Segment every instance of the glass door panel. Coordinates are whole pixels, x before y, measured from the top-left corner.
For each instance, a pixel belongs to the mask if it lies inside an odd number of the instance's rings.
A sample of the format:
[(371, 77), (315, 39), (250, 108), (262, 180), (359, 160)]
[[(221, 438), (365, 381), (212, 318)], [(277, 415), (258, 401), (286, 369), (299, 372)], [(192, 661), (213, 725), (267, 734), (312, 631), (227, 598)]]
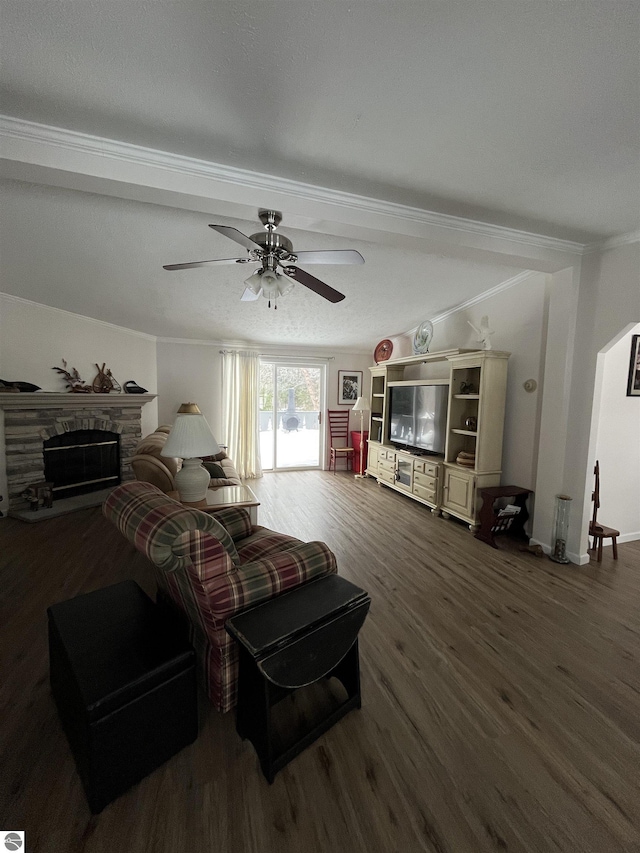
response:
[(410, 490), (412, 487), (412, 480), (413, 460), (411, 459), (406, 460), (398, 457), (397, 462), (397, 484), (404, 486)]
[(321, 442), (320, 413), (322, 409), (324, 370), (323, 366), (261, 362), (260, 415), (260, 437), (262, 465), (264, 470), (283, 470), (297, 468), (320, 468)]

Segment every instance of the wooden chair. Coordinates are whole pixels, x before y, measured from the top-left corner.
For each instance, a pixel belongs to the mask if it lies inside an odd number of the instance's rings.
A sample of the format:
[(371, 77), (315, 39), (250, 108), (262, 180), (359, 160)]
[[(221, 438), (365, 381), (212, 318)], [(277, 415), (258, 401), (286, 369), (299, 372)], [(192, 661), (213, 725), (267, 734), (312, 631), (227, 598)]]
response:
[(350, 410), (328, 410), (328, 416), (330, 439), (330, 458), (329, 471), (333, 465), (334, 475), (336, 471), (337, 458), (345, 458), (347, 462), (347, 470), (353, 469), (353, 462), (355, 450), (352, 446), (348, 446), (349, 430), (349, 420)]
[(603, 540), (607, 538), (612, 538), (613, 558), (618, 560), (617, 543), (617, 537), (621, 534), (618, 530), (602, 525), (597, 522), (597, 513), (600, 506), (599, 493), (600, 484), (599, 467), (599, 461), (596, 461), (594, 470), (595, 478), (595, 488), (592, 494), (592, 500), (594, 504), (593, 514), (589, 526), (589, 535), (593, 537), (593, 546), (592, 550), (597, 550), (597, 561), (602, 561)]

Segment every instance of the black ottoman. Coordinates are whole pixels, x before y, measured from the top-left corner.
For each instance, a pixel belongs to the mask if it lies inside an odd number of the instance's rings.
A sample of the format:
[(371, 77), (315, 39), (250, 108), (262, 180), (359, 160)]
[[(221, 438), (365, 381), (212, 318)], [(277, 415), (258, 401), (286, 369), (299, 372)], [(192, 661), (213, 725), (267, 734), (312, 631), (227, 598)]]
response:
[[(256, 749), (264, 776), (271, 784), (276, 773), (352, 709), (361, 707), (358, 643), (357, 637), (370, 606), (370, 599), (365, 591), (337, 575), (330, 575), (304, 585), (230, 618), (226, 623), (226, 629), (239, 643), (239, 669), (236, 726), (239, 735), (250, 740)], [(313, 724), (292, 742), (278, 745), (274, 730), (271, 709), (295, 690), (333, 677), (340, 681), (346, 692), (346, 699)]]
[(163, 608), (154, 604), (134, 581), (127, 581), (51, 606), (48, 611), (51, 690), (84, 786), (91, 811), (96, 813), (195, 739), (198, 733), (196, 679), (194, 653), (186, 638), (183, 626)]

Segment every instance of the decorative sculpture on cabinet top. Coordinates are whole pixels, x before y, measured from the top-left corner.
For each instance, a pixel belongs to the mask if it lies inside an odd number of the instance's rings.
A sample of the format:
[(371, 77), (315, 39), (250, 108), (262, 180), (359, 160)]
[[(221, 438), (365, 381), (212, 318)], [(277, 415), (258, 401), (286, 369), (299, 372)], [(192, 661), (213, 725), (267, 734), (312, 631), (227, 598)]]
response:
[(489, 329), (489, 325), (488, 316), (486, 315), (481, 318), (480, 327), (476, 327), (470, 320), (468, 323), (478, 336), (477, 341), (482, 344), (482, 349), (487, 350), (492, 350), (491, 337), (495, 332)]

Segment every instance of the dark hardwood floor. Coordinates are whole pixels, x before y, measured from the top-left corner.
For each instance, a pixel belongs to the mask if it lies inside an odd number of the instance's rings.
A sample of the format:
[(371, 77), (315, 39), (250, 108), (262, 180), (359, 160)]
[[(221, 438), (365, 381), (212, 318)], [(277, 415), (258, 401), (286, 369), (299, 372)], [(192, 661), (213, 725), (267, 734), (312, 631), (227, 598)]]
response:
[(606, 853), (640, 851), (640, 541), (621, 545), (616, 563), (607, 547), (601, 564), (562, 566), (506, 546), (498, 552), (473, 538), (465, 526), (438, 518), (403, 496), (347, 474), (294, 472), (268, 475), (251, 485), (261, 501), (259, 522), (305, 539), (324, 539), (337, 555), (340, 574), (369, 591), (373, 605), (360, 635), (363, 708), (348, 715), (279, 774), (271, 787), (263, 778), (252, 746), (236, 737), (233, 714), (217, 715), (201, 697), (201, 733), (195, 742), (96, 817), (91, 816), (49, 692), (46, 609), (52, 603), (131, 577), (152, 594), (155, 586), (149, 565), (94, 508), (32, 525), (13, 519), (0, 521), (0, 573), (2, 664), (0, 691), (1, 738), (0, 809), (2, 827), (26, 830), (27, 851), (162, 853), (217, 851), (224, 853), (302, 853), (422, 851), (433, 853), (483, 853), (487, 851)]

